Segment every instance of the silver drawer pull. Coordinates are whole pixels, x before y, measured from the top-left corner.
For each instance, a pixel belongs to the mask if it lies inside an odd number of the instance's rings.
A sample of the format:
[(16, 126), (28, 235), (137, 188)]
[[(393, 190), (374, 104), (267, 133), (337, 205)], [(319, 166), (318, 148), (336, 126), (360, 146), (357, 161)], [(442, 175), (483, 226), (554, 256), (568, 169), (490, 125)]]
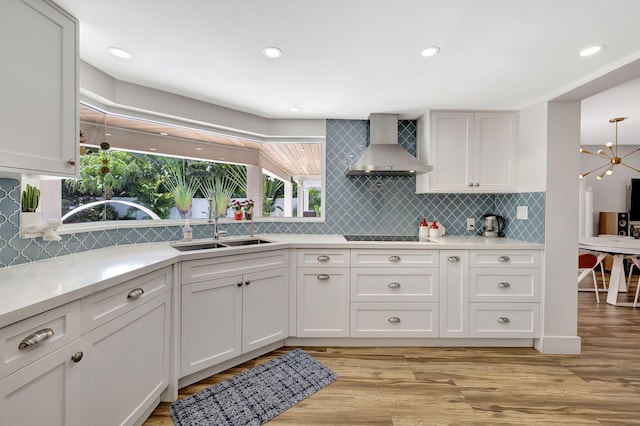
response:
[(395, 255), (393, 256), (389, 256), (388, 260), (391, 262), (398, 262), (402, 259), (401, 258), (400, 256), (395, 256)]
[(458, 256), (450, 256), (446, 259), (450, 262), (458, 262), (460, 261), (460, 257)]
[(318, 276), (317, 274), (317, 279), (320, 280), (329, 280), (330, 276), (327, 274), (319, 274)]
[(322, 262), (326, 262), (330, 260), (330, 257), (325, 255), (322, 255), (317, 257), (317, 261)]
[(496, 285), (500, 288), (509, 288), (510, 286), (511, 285), (507, 282), (501, 282)]
[(507, 317), (499, 317), (497, 320), (497, 322), (503, 324), (510, 323), (510, 319)]
[(144, 290), (141, 288), (137, 288), (130, 291), (127, 296), (127, 299), (131, 300), (135, 300), (139, 298), (144, 294)]
[(498, 261), (501, 262), (509, 262), (510, 260), (509, 256), (500, 256), (499, 258), (498, 256)]
[(71, 360), (75, 363), (77, 363), (81, 361), (83, 357), (83, 353), (84, 352), (80, 351), (76, 353), (71, 357)]
[(19, 350), (25, 350), (33, 347), (38, 345), (54, 335), (54, 331), (50, 328), (46, 328), (37, 331), (31, 334), (21, 341), (19, 345)]
[(388, 284), (388, 286), (389, 288), (396, 289), (401, 287), (401, 284), (397, 282), (392, 282)]
[(389, 319), (388, 317), (388, 322), (391, 323), (400, 323), (401, 321), (402, 320), (398, 317), (390, 317)]

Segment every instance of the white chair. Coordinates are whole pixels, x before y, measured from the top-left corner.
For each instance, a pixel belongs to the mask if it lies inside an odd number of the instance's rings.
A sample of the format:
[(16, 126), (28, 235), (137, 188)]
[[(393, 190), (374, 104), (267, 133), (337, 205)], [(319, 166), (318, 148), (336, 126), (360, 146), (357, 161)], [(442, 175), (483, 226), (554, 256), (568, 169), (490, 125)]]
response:
[[(588, 252), (584, 252), (579, 254), (578, 267), (578, 285), (587, 275), (591, 274), (593, 279), (594, 287), (593, 291), (595, 292), (597, 303), (600, 303), (599, 293), (600, 289), (598, 288), (597, 279), (595, 272), (595, 268), (599, 266), (603, 282), (603, 291), (606, 291), (606, 282), (604, 272), (604, 268), (602, 263), (607, 254), (601, 253), (596, 254)], [(583, 291), (581, 288), (579, 291)]]
[[(629, 256), (625, 258), (630, 260), (631, 264), (629, 267), (629, 271), (627, 281), (627, 288), (628, 290), (632, 273), (634, 266), (640, 270), (640, 256), (633, 256)], [(638, 299), (640, 292), (640, 278), (639, 276), (634, 299), (633, 306), (635, 309), (637, 306)]]

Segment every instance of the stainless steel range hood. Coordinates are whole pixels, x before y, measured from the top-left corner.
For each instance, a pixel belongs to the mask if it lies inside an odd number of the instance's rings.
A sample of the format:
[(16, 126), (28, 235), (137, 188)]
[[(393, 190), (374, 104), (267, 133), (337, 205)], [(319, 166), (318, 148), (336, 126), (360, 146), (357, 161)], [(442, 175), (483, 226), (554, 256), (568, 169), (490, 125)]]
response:
[(361, 176), (365, 175), (376, 176), (411, 176), (419, 173), (432, 171), (432, 167), (425, 165), (410, 154), (398, 144), (398, 116), (394, 114), (371, 114), (369, 118), (370, 122), (370, 134), (369, 145), (355, 164), (350, 167), (345, 176)]

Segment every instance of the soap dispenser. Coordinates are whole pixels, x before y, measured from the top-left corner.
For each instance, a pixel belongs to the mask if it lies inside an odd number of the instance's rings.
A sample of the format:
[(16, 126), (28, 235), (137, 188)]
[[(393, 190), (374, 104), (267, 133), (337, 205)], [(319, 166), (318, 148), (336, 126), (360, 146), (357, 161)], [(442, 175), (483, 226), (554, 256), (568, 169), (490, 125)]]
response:
[(425, 218), (423, 218), (421, 224), (420, 222), (419, 231), (419, 241), (427, 241), (429, 236), (429, 227), (427, 222)]
[(429, 236), (432, 237), (439, 237), (441, 236), (439, 227), (438, 226), (437, 221), (434, 220), (429, 230)]
[(193, 237), (192, 228), (190, 227), (188, 219), (187, 219), (183, 228), (182, 229), (182, 240), (185, 241), (191, 241)]

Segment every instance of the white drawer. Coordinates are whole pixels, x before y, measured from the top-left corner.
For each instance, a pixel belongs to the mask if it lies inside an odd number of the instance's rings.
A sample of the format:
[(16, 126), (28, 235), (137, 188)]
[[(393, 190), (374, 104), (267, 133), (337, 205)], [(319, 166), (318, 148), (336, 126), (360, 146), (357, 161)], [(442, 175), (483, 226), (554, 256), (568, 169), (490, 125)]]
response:
[(83, 331), (87, 332), (127, 312), (170, 289), (172, 281), (172, 267), (166, 267), (157, 271), (152, 272), (89, 296), (81, 300), (82, 320)]
[(540, 271), (536, 268), (470, 268), (470, 301), (475, 302), (538, 302), (540, 291)]
[(419, 303), (397, 302), (378, 303), (370, 302), (351, 303), (350, 337), (438, 337), (438, 303)]
[(470, 337), (480, 337), (485, 338), (489, 337), (504, 338), (534, 338), (539, 337), (539, 305), (535, 303), (470, 303)]
[(540, 267), (540, 250), (470, 250), (470, 267)]
[[(0, 329), (0, 354), (1, 358), (0, 373), (1, 378), (47, 355), (80, 337), (82, 333), (80, 314), (80, 303), (76, 301), (42, 313)], [(33, 342), (40, 342), (20, 350), (21, 342), (30, 337)]]
[(318, 267), (322, 266), (337, 267), (348, 267), (350, 264), (350, 257), (349, 250), (330, 250), (297, 250), (297, 267)]
[(188, 261), (182, 262), (181, 283), (187, 284), (236, 275), (240, 275), (257, 271), (271, 269), (276, 269), (288, 266), (289, 250), (276, 250), (247, 254), (215, 257), (206, 259)]
[(351, 301), (438, 301), (438, 292), (439, 270), (435, 268), (408, 268), (404, 269), (384, 268), (351, 268)]
[(438, 267), (439, 261), (439, 250), (404, 250), (382, 249), (377, 250), (369, 249), (357, 250), (351, 249), (351, 267)]

